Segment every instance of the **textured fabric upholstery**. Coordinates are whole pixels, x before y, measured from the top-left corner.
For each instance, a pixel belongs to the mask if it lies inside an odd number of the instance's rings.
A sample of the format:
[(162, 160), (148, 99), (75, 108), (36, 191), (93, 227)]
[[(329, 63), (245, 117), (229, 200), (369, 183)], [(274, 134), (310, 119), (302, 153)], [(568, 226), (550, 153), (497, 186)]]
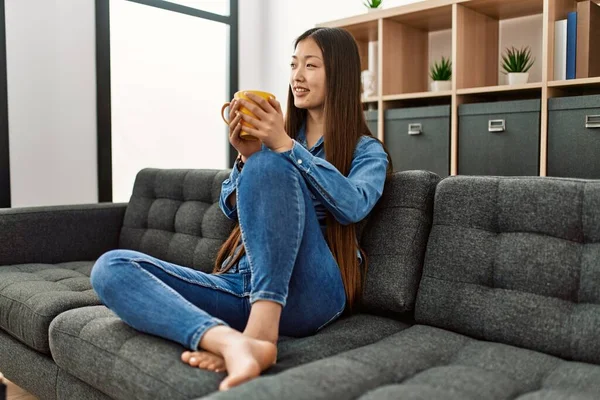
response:
[(424, 269), (417, 300), (415, 318), (420, 323), (436, 326), (482, 339), (519, 346), (578, 361), (600, 363), (600, 232), (600, 181), (533, 177), (509, 178), (457, 176), (443, 180), (438, 186), (435, 201), (434, 219), (427, 250)]
[(42, 400), (55, 400), (55, 387), (58, 367), (50, 356), (40, 353), (29, 346), (19, 341), (4, 331), (0, 330), (0, 371), (10, 380), (16, 383), (21, 387), (31, 393), (37, 396)]
[[(125, 324), (109, 310), (102, 306), (76, 309), (66, 312), (55, 319), (50, 328), (50, 338), (52, 354), (59, 367), (97, 389), (117, 399), (187, 399), (208, 394), (217, 389), (224, 375), (189, 367), (179, 359), (185, 348), (175, 343), (137, 332)], [(316, 335), (300, 339), (283, 338), (278, 346), (278, 363), (265, 374), (273, 374), (298, 365), (371, 343), (404, 329), (407, 325), (391, 319), (368, 315), (357, 315), (336, 322)]]
[(377, 400), (387, 399), (452, 400), (535, 400), (586, 400), (597, 399), (600, 392), (600, 366), (591, 364), (567, 361), (542, 353), (498, 343), (480, 341), (455, 333), (423, 325), (415, 325), (378, 342), (291, 369), (271, 377), (262, 377), (225, 392), (214, 393), (205, 399), (238, 399), (255, 400), (284, 399), (289, 400), (346, 399)]
[(421, 274), (428, 234), (431, 226), (435, 188), (440, 179), (437, 175), (426, 171), (404, 171), (395, 173), (387, 183), (382, 197), (361, 228), (361, 243), (368, 257), (368, 270), (363, 305), (368, 310), (399, 313), (413, 310), (419, 281)]
[(176, 170), (144, 169), (138, 173), (131, 198), (126, 211), (120, 238), (120, 248), (136, 250), (170, 262), (208, 272), (212, 271), (213, 263), (219, 248), (233, 228), (233, 223), (225, 217), (218, 204), (222, 182), (230, 175), (227, 170)]
[(97, 258), (106, 251), (116, 248), (127, 204), (117, 203), (94, 204), (16, 208), (0, 209), (0, 266), (30, 263), (39, 263), (52, 264), (73, 261), (92, 260)]
[(0, 328), (34, 349), (44, 353), (50, 354), (48, 342), (48, 329), (51, 321), (61, 312), (74, 308), (100, 304), (99, 299), (93, 291), (89, 279), (91, 269), (93, 265), (93, 261), (82, 261), (56, 264), (52, 265), (44, 264), (24, 264), (0, 267)]

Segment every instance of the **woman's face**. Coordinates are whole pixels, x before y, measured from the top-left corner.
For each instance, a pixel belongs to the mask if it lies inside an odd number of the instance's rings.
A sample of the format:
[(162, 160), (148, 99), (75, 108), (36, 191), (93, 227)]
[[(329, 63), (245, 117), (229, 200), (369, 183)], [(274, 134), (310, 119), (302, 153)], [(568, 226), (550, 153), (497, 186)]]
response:
[(326, 81), (324, 60), (322, 52), (316, 42), (310, 37), (299, 42), (292, 57), (291, 63), (290, 86), (294, 96), (294, 105), (298, 108), (311, 110), (312, 109), (322, 109), (325, 101), (326, 93)]

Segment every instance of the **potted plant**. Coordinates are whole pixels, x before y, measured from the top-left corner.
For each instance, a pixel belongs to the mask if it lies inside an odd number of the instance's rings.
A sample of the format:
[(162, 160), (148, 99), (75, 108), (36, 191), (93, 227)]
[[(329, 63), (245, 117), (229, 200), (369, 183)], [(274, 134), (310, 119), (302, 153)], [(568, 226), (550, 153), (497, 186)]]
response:
[(502, 65), (504, 74), (508, 74), (508, 81), (509, 85), (524, 84), (528, 82), (529, 74), (529, 70), (535, 61), (532, 57), (530, 47), (526, 46), (519, 49), (514, 48), (516, 47), (507, 48), (502, 56), (503, 63)]
[(452, 72), (452, 68), (450, 59), (446, 59), (443, 55), (440, 62), (434, 62), (430, 69), (430, 76), (432, 80), (431, 85), (431, 90), (436, 91), (451, 90), (452, 86), (451, 80)]
[(365, 0), (363, 3), (369, 12), (377, 10), (381, 5), (383, 0)]

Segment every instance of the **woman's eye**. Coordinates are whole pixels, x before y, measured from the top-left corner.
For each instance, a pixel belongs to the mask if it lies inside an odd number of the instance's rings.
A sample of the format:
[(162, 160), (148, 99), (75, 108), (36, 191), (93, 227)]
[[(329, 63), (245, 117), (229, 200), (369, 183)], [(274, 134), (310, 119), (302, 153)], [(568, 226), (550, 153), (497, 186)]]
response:
[(296, 66), (296, 64), (295, 63), (291, 63), (290, 66), (291, 68), (295, 68)]
[(313, 64), (307, 64), (307, 67), (315, 67), (315, 65)]

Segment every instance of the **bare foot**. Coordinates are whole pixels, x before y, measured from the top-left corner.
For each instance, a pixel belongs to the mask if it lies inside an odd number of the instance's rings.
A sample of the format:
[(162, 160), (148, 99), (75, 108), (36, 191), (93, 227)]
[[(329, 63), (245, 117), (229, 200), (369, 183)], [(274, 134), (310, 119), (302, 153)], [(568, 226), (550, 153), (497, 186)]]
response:
[(259, 376), (261, 372), (275, 364), (277, 355), (277, 349), (276, 345), (270, 342), (251, 338), (243, 335), (239, 335), (229, 342), (222, 351), (228, 373), (228, 375), (220, 384), (219, 390), (227, 390)]
[(213, 353), (206, 351), (196, 351), (192, 352), (186, 351), (182, 353), (181, 360), (191, 366), (209, 370), (217, 372), (221, 372), (225, 371), (225, 362), (223, 358)]

